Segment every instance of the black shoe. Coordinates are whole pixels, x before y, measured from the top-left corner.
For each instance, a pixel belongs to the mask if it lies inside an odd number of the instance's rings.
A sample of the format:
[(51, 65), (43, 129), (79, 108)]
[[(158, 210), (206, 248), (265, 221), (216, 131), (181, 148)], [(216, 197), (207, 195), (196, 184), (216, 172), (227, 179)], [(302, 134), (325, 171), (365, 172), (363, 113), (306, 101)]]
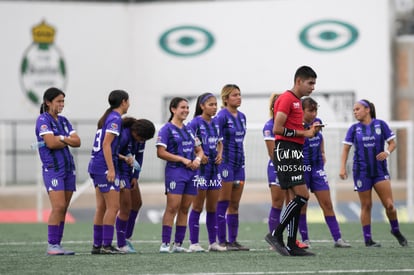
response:
[(121, 251), (120, 250), (116, 248), (111, 245), (107, 246), (103, 246), (101, 249), (101, 254), (125, 254), (125, 252)]
[(372, 239), (369, 239), (369, 240), (365, 242), (365, 246), (368, 247), (381, 247), (381, 244), (379, 243), (374, 242)]
[(229, 247), (234, 248), (238, 248), (233, 250), (243, 251), (247, 251), (251, 250), (247, 247), (242, 245), (236, 241), (235, 241), (231, 243), (227, 243), (227, 249), (229, 250), (228, 246)]
[(283, 241), (283, 237), (281, 238), (274, 236), (270, 233), (268, 233), (265, 237), (265, 239), (274, 249), (276, 251), (283, 256), (290, 256), (289, 252), (287, 250)]
[(396, 232), (391, 231), (391, 233), (398, 241), (401, 246), (404, 247), (408, 246), (408, 243), (406, 238), (402, 235), (400, 231), (396, 231)]
[(91, 254), (101, 254), (101, 246), (97, 246), (93, 245), (91, 252)]
[(225, 247), (226, 247), (226, 251), (239, 251), (239, 247), (237, 247), (234, 243), (226, 242), (225, 243), (221, 243), (218, 245)]
[(315, 256), (315, 254), (311, 252), (304, 249), (300, 248), (296, 245), (291, 246), (293, 247), (286, 246), (287, 250), (288, 251), (290, 256)]

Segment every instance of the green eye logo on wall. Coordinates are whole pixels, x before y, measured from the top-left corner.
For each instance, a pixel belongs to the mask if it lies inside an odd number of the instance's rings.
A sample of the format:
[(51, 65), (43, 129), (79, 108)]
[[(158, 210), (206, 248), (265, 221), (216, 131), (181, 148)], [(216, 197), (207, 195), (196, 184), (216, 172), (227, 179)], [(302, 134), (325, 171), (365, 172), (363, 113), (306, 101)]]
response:
[(347, 23), (341, 21), (333, 20), (322, 20), (310, 24), (305, 27), (300, 33), (299, 37), (302, 44), (307, 47), (314, 50), (319, 51), (337, 51), (346, 48), (355, 43), (358, 37), (358, 30), (353, 26)]
[(194, 26), (181, 26), (170, 29), (163, 33), (159, 40), (160, 47), (166, 52), (172, 55), (176, 56), (187, 57), (191, 57), (199, 55), (205, 52), (210, 49), (213, 45), (215, 41), (213, 35), (208, 31), (202, 28)]

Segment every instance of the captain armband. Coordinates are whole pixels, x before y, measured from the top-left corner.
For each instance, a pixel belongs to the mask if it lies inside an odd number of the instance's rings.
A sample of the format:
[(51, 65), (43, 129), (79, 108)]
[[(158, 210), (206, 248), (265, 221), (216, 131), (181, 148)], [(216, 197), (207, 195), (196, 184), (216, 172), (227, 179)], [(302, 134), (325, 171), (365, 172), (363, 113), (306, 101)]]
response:
[(283, 133), (282, 135), (286, 137), (295, 137), (296, 135), (296, 131), (292, 129), (286, 128), (284, 128)]

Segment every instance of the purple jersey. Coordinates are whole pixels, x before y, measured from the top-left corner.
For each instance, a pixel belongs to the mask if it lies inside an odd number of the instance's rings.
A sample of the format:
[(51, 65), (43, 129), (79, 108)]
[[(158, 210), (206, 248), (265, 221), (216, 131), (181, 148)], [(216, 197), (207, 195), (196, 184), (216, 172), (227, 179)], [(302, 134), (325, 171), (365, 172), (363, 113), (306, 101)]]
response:
[(218, 165), (215, 164), (215, 160), (218, 154), (217, 149), (218, 142), (222, 139), (219, 134), (219, 128), (216, 122), (216, 119), (214, 118), (209, 122), (205, 121), (202, 116), (198, 116), (191, 120), (188, 126), (192, 128), (195, 133), (197, 137), (201, 142), (202, 148), (204, 152), (204, 155), (208, 157), (208, 164), (200, 164), (200, 179), (198, 188), (205, 190), (210, 189), (219, 189), (221, 186), (221, 180), (218, 168)]
[(376, 155), (384, 151), (385, 142), (393, 139), (396, 137), (392, 130), (389, 127), (386, 122), (378, 119), (373, 119), (369, 125), (365, 125), (359, 122), (352, 125), (348, 130), (343, 144), (354, 145), (353, 172), (356, 176), (362, 173), (370, 177), (375, 177), (388, 175), (387, 160), (379, 161), (376, 159)]
[[(129, 128), (123, 128), (120, 137), (120, 145), (119, 154), (126, 156), (130, 154), (134, 156), (136, 161), (138, 162), (142, 168), (144, 150), (145, 148), (145, 142), (139, 142), (135, 140), (132, 136)], [(124, 161), (119, 161), (119, 166), (120, 176), (125, 176), (137, 178), (139, 177), (139, 172), (134, 169)]]
[[(156, 146), (161, 146), (165, 147), (168, 152), (191, 160), (195, 159), (195, 154), (194, 147), (199, 146), (200, 142), (196, 137), (191, 127), (185, 125), (181, 128), (176, 127), (175, 125), (170, 122), (168, 122), (160, 129), (157, 137)], [(167, 161), (166, 167), (182, 167), (185, 165), (180, 162), (175, 162)]]
[[(50, 149), (46, 146), (44, 146), (39, 148), (39, 153), (42, 164), (44, 169), (54, 169), (55, 172), (62, 171), (69, 171), (71, 172), (75, 170), (75, 166), (73, 158), (71, 154), (68, 145), (61, 149)], [(63, 116), (58, 115), (58, 119), (56, 121), (49, 113), (45, 112), (37, 117), (35, 132), (38, 142), (43, 141), (43, 135), (48, 134), (52, 134), (55, 136), (63, 135), (64, 136), (68, 136), (75, 132), (70, 122)]]
[(246, 132), (246, 118), (244, 114), (238, 111), (237, 112), (237, 116), (233, 116), (226, 108), (222, 108), (218, 113), (216, 117), (219, 128), (219, 132), (223, 139), (223, 164), (229, 164), (234, 167), (244, 167), (245, 163), (244, 147), (243, 145), (244, 139)]
[(122, 122), (121, 116), (118, 112), (112, 111), (107, 117), (102, 128), (97, 130), (94, 141), (91, 155), (91, 159), (89, 163), (88, 172), (91, 174), (105, 174), (108, 169), (105, 160), (102, 146), (105, 135), (107, 132), (116, 135), (111, 145), (112, 153), (112, 158), (114, 166), (117, 171), (117, 166), (119, 149), (120, 137)]
[[(305, 142), (303, 148), (303, 162), (304, 166), (323, 168), (324, 165), (321, 147), (323, 140), (323, 136), (321, 132), (319, 132), (312, 138), (305, 138)], [(316, 118), (312, 123), (308, 124), (305, 123), (304, 126), (305, 129), (309, 129), (312, 124), (316, 122), (318, 122), (322, 125), (322, 121), (318, 118)], [(305, 169), (305, 172), (309, 170)]]

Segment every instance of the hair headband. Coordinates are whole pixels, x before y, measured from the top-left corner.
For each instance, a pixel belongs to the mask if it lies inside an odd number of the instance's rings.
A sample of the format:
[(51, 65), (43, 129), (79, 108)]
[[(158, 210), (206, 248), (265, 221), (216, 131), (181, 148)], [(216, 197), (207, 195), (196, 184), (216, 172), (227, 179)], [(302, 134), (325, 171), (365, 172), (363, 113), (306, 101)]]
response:
[(368, 108), (370, 108), (369, 104), (365, 101), (364, 100), (360, 100), (357, 102), (364, 106)]
[(200, 104), (204, 104), (207, 100), (208, 98), (213, 97), (215, 96), (211, 93), (207, 93), (202, 99), (201, 97)]

